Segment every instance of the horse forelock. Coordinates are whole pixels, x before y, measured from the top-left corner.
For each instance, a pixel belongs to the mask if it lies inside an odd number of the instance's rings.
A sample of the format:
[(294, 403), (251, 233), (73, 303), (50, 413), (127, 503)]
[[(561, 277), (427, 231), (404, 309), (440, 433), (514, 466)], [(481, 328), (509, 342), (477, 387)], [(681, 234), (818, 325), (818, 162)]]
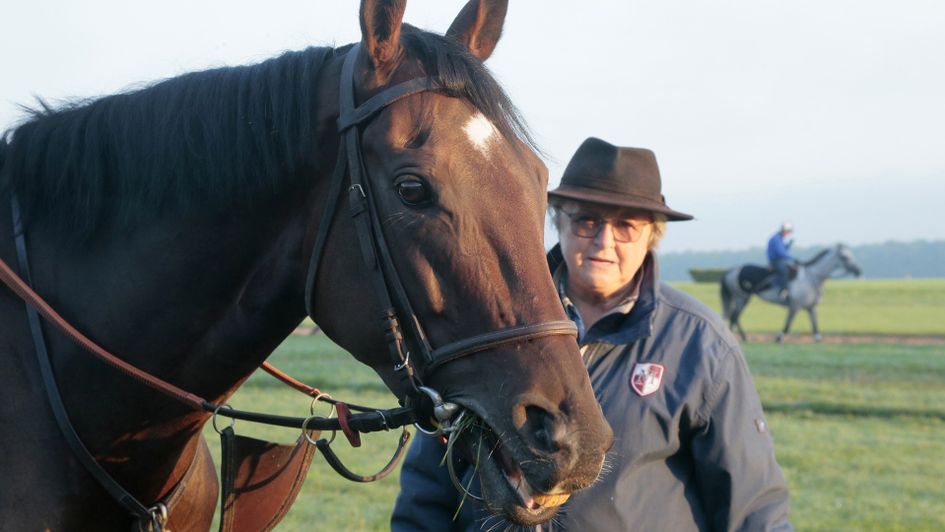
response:
[(219, 68), (186, 74), (139, 89), (92, 100), (69, 102), (54, 110), (40, 100), (38, 109), (29, 109), (29, 119), (8, 133), (9, 144), (2, 147), (4, 162), (0, 176), (0, 192), (18, 194), (28, 223), (39, 218), (73, 238), (81, 239), (93, 233), (105, 218), (114, 216), (118, 223), (129, 223), (168, 209), (207, 209), (252, 200), (260, 195), (281, 190), (306, 177), (302, 171), (314, 163), (316, 93), (313, 89), (324, 64), (334, 51), (330, 48), (313, 48), (287, 53), (255, 65)]
[(405, 25), (410, 29), (401, 34), (402, 43), (408, 51), (408, 56), (418, 58), (426, 75), (434, 79), (445, 94), (468, 101), (509, 141), (519, 141), (532, 150), (541, 152), (519, 111), (483, 63), (465, 48), (451, 39), (437, 34), (421, 31)]

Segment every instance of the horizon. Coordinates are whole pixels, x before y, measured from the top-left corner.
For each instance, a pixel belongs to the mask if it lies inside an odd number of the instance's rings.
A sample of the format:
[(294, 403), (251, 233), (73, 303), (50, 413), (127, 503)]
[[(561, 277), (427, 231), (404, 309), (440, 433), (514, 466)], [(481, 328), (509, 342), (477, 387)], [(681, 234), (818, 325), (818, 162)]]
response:
[[(903, 245), (916, 244), (945, 244), (945, 238), (939, 239), (928, 239), (921, 238), (908, 240), (896, 239), (888, 239), (883, 241), (852, 244), (844, 242), (815, 243), (791, 246), (794, 249), (801, 249), (805, 250), (813, 248), (826, 248), (839, 243), (844, 244), (851, 248), (867, 247), (903, 244)], [(729, 253), (735, 253), (755, 251), (756, 250), (765, 251), (765, 246), (761, 244), (753, 244), (746, 247), (717, 249), (695, 250), (681, 249), (683, 250), (664, 251), (660, 248), (656, 250), (661, 257), (668, 254)]]
[[(543, 151), (553, 189), (572, 153), (586, 137), (597, 136), (617, 145), (648, 147), (656, 153), (669, 206), (696, 215), (694, 222), (672, 224), (661, 246), (665, 253), (763, 245), (784, 219), (794, 222), (796, 243), (843, 241), (849, 245), (888, 240), (944, 239), (945, 224), (933, 218), (945, 193), (945, 138), (940, 129), (945, 120), (945, 73), (939, 53), (945, 49), (945, 4), (924, 0), (889, 2), (736, 0), (729, 3), (680, 5), (649, 0), (580, 5), (558, 1), (510, 4), (503, 37), (487, 65), (521, 111)], [(0, 37), (4, 82), (0, 87), (0, 129), (6, 130), (23, 116), (16, 105), (35, 105), (34, 94), (53, 102), (112, 94), (195, 70), (258, 62), (287, 50), (359, 40), (358, 9), (353, 2), (325, 4), (298, 0), (273, 2), (264, 9), (249, 1), (168, 2), (130, 5), (116, 0), (92, 0), (88, 2), (15, 3), (7, 7)], [(465, 2), (409, 0), (404, 21), (442, 34)]]

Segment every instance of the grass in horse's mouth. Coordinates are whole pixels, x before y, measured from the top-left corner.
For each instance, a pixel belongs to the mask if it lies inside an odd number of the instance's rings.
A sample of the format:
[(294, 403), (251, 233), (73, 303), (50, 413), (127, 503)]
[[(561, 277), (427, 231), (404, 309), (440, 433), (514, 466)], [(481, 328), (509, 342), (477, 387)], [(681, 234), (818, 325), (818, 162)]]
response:
[[(529, 485), (521, 469), (511, 456), (505, 451), (501, 440), (495, 432), (485, 421), (467, 409), (464, 416), (457, 423), (455, 436), (450, 439), (444, 462), (451, 454), (453, 445), (465, 434), (474, 463), (474, 474), (479, 472), (479, 460), (485, 458), (495, 462), (511, 488), (519, 497), (521, 506), (531, 511), (537, 512), (549, 507), (560, 506), (569, 498), (570, 494), (546, 494), (536, 493)], [(465, 487), (463, 497), (457, 510), (457, 514), (465, 501), (473, 476)]]

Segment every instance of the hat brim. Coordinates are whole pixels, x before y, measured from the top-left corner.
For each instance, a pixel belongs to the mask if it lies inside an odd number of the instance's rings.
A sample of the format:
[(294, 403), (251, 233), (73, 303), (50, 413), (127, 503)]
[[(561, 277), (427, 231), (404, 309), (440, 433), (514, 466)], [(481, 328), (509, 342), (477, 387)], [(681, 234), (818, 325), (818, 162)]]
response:
[(684, 221), (693, 220), (693, 216), (669, 208), (665, 205), (649, 199), (615, 194), (611, 192), (598, 191), (582, 187), (572, 187), (563, 185), (547, 193), (548, 195), (562, 198), (594, 203), (610, 206), (633, 208), (658, 213), (665, 215), (668, 221)]

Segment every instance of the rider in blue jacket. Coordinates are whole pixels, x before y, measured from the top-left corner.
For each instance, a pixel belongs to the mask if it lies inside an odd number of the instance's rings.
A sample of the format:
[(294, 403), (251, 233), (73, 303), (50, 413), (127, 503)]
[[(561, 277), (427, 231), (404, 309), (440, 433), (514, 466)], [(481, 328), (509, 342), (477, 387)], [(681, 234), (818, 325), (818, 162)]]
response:
[[(572, 494), (554, 520), (542, 526), (542, 530), (608, 531), (627, 530), (792, 530), (788, 520), (788, 487), (774, 456), (773, 443), (748, 366), (738, 344), (716, 313), (691, 297), (659, 281), (657, 262), (652, 252), (669, 221), (688, 220), (691, 216), (668, 208), (660, 192), (660, 177), (654, 154), (646, 149), (620, 148), (593, 137), (582, 144), (566, 169), (561, 186), (549, 193), (553, 221), (561, 241), (549, 254), (549, 263), (564, 309), (579, 328), (579, 344), (597, 399), (615, 434), (615, 444), (607, 455), (605, 471), (594, 485)], [(392, 517), (392, 531), (503, 530), (506, 526), (456, 489), (443, 462), (446, 446), (433, 438), (421, 437), (412, 444), (401, 471), (401, 488)], [(474, 467), (452, 456), (462, 485), (479, 494)]]
[(796, 259), (790, 255), (789, 249), (793, 241), (787, 240), (793, 231), (793, 225), (789, 222), (783, 222), (778, 232), (769, 239), (767, 247), (767, 257), (771, 267), (775, 273), (775, 280), (779, 296), (782, 300), (786, 300), (788, 296), (789, 270), (789, 265), (796, 262)]

